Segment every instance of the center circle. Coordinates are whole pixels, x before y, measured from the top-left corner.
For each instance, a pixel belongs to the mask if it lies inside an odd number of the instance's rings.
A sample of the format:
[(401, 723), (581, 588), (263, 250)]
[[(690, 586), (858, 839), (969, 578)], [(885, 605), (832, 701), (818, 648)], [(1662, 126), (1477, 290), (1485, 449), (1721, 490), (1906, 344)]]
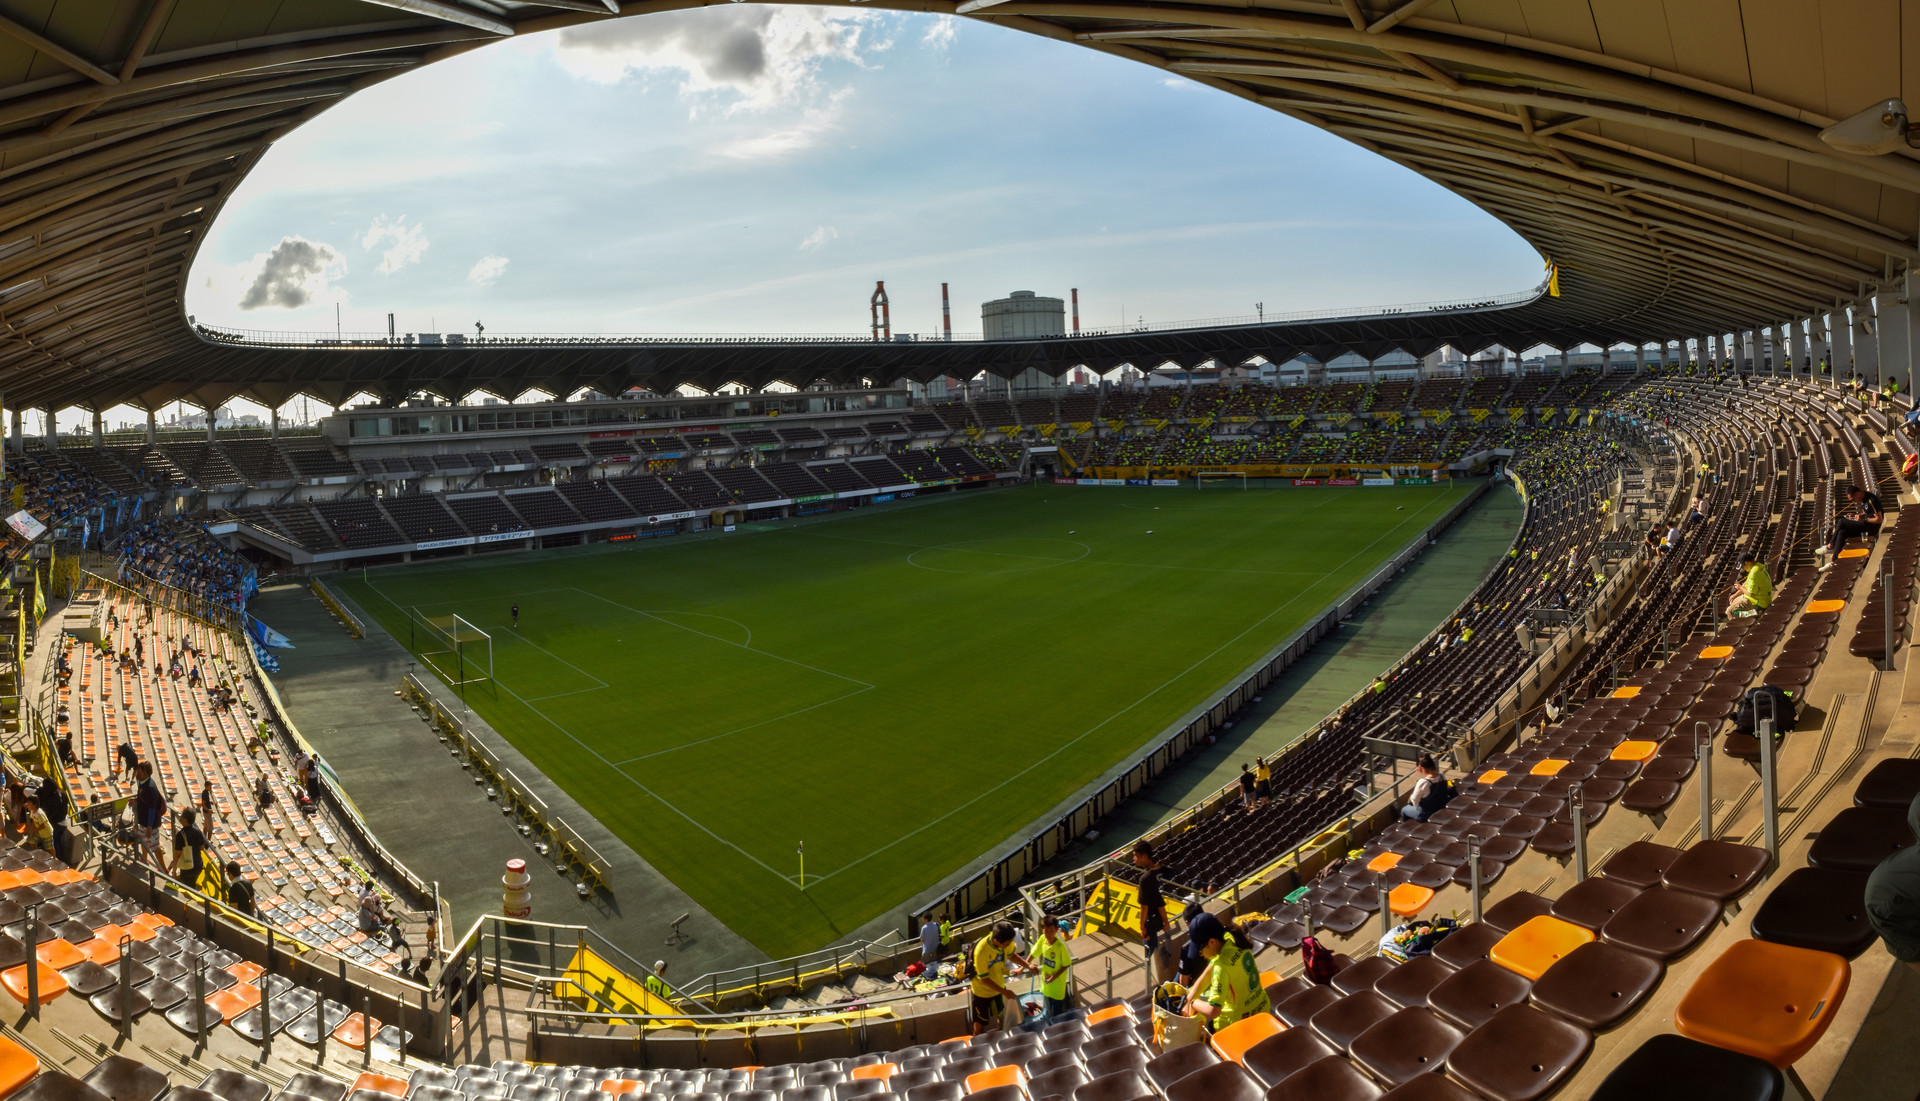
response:
[(1086, 558), (1092, 551), (1086, 544), (1063, 539), (1007, 537), (1002, 538), (960, 541), (917, 550), (908, 556), (908, 564), (938, 572), (995, 574), (1030, 571), (1064, 565)]

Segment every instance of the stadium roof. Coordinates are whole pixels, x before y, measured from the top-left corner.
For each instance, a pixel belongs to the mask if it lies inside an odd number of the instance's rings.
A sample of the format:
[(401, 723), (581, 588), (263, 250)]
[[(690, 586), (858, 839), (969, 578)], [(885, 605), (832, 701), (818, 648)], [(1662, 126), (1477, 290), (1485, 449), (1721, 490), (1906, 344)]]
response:
[(615, 347), (322, 350), (206, 345), (186, 323), (181, 300), (192, 257), (225, 199), (270, 143), (357, 89), (508, 35), (694, 4), (594, 0), (0, 0), (0, 391), (9, 406), (217, 403), (241, 393), (273, 406), (302, 391), (336, 402), (364, 388), (389, 399), (422, 388), (447, 396), (651, 385), (839, 381), (1112, 365), (1160, 356), (1191, 364), (1216, 356), (1479, 346), (1667, 341), (1781, 323), (1858, 299), (1920, 257), (1920, 157), (1905, 147), (1885, 156), (1846, 155), (1821, 141), (1818, 131), (1920, 81), (1920, 50), (1906, 57), (1903, 34), (1920, 1), (1858, 0), (1842, 4), (1708, 0), (1268, 0), (1263, 4), (924, 0), (880, 6), (968, 15), (1162, 67), (1332, 131), (1416, 171), (1493, 213), (1560, 266), (1565, 297), (1494, 310), (1026, 343), (923, 344), (712, 342)]

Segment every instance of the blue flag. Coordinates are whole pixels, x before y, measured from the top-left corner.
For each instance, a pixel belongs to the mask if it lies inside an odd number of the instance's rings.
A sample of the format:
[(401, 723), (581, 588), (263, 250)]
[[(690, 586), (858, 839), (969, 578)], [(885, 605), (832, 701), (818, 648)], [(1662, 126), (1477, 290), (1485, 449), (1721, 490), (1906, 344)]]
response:
[(269, 627), (257, 618), (248, 616), (248, 632), (257, 643), (264, 647), (283, 648), (294, 648), (294, 644), (285, 636)]
[(256, 640), (250, 638), (249, 642), (253, 647), (261, 668), (270, 673), (276, 673), (280, 671), (280, 665), (275, 657)]

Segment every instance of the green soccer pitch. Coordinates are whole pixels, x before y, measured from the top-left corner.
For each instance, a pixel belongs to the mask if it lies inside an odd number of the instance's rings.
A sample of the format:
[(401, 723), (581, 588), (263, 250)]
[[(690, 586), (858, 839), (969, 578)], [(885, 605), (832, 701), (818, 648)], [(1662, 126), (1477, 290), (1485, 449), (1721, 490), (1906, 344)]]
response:
[[(626, 843), (730, 927), (776, 958), (822, 946), (920, 893), (1022, 830), (1217, 691), (1463, 497), (1465, 487), (1246, 489), (1224, 483), (1206, 489), (1028, 486), (862, 509), (838, 516), (706, 537), (645, 541), (378, 570), (337, 583), (405, 646), (411, 608), (428, 617), (457, 614), (493, 636), (494, 683), (468, 683), (466, 703)], [(804, 895), (796, 850), (805, 842)]]

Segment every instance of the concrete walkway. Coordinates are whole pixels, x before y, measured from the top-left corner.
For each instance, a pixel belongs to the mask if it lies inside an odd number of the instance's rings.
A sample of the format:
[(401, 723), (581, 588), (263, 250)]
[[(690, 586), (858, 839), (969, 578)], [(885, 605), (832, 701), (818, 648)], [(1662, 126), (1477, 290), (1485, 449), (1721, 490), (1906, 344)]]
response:
[[(425, 881), (437, 881), (454, 914), (450, 938), (460, 935), (481, 913), (499, 913), (505, 861), (524, 858), (533, 874), (534, 920), (588, 926), (647, 966), (660, 957), (670, 962), (669, 979), (690, 979), (711, 970), (763, 961), (767, 956), (711, 916), (614, 836), (503, 739), (493, 735), (488, 744), (552, 811), (574, 828), (609, 861), (611, 891), (582, 901), (567, 878), (557, 875), (395, 689), (412, 664), (404, 648), (376, 627), (368, 638), (353, 640), (305, 586), (286, 584), (263, 589), (250, 604), (250, 612), (293, 640), (295, 649), (276, 651), (283, 669), (271, 679), (301, 733), (328, 763), (383, 845)], [(663, 946), (669, 921), (691, 912), (684, 941), (671, 949)], [(372, 619), (355, 607), (364, 623)]]

